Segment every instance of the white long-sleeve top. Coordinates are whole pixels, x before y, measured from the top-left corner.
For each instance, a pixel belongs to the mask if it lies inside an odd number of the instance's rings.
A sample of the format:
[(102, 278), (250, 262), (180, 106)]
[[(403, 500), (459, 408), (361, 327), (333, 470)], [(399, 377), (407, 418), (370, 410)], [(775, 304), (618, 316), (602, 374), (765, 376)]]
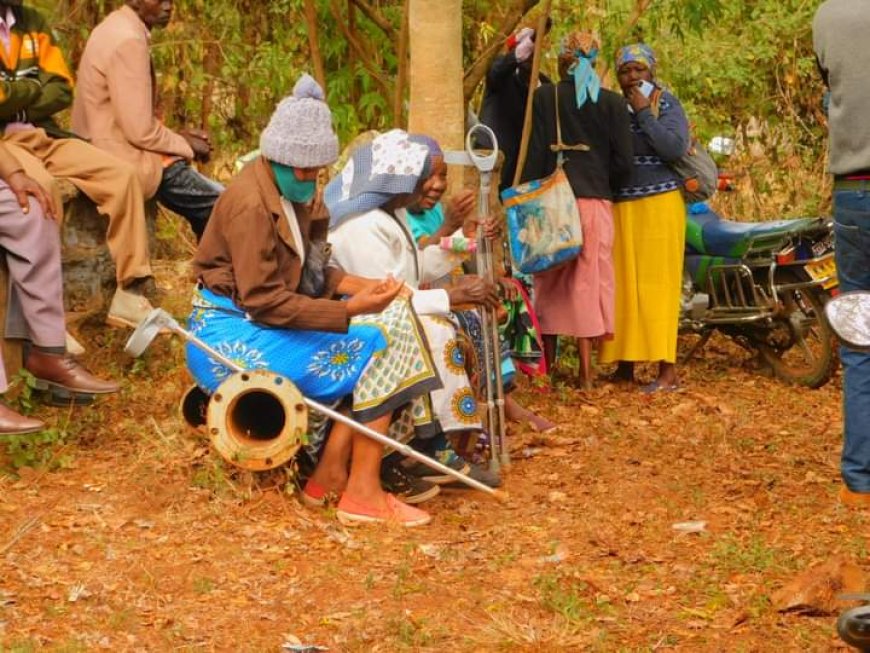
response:
[(458, 256), (435, 246), (429, 246), (422, 250), (418, 248), (408, 225), (406, 211), (398, 210), (396, 218), (380, 208), (345, 219), (340, 225), (330, 230), (328, 239), (332, 246), (332, 258), (349, 274), (372, 278), (383, 278), (389, 275), (403, 281), (414, 290), (412, 303), (418, 314), (425, 315), (450, 313), (449, 298), (444, 289), (420, 290), (418, 286), (440, 278), (449, 273), (461, 260)]

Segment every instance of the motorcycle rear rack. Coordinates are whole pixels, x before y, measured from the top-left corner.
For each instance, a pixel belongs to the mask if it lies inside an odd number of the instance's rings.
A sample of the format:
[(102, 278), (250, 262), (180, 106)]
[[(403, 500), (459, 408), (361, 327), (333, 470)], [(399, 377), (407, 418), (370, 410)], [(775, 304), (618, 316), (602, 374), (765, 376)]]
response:
[(765, 319), (774, 315), (776, 305), (774, 288), (764, 288), (756, 282), (751, 268), (743, 263), (713, 265), (708, 271), (706, 292), (710, 297), (711, 305), (707, 313), (706, 321), (713, 324), (721, 323), (752, 322)]
[(808, 288), (821, 285), (825, 280), (810, 280), (791, 283), (776, 283), (775, 276), (778, 265), (774, 262), (768, 261), (761, 265), (753, 266), (758, 270), (767, 268), (767, 283), (762, 285), (756, 279), (752, 267), (744, 263), (714, 265), (708, 270), (706, 291), (710, 298), (711, 305), (704, 320), (709, 324), (720, 324), (749, 323), (767, 319), (774, 316), (778, 309), (780, 293)]

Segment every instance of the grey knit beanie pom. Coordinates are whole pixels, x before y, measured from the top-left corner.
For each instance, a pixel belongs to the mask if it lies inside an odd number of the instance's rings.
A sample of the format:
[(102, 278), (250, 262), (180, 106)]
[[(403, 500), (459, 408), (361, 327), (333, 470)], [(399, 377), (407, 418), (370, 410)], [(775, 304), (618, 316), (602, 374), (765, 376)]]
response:
[(311, 76), (304, 74), (295, 85), (292, 96), (283, 99), (278, 105), (260, 139), (261, 154), (268, 160), (285, 165), (300, 168), (314, 168), (330, 165), (338, 158), (339, 148), (338, 139), (332, 127), (332, 115), (325, 101), (323, 90)]

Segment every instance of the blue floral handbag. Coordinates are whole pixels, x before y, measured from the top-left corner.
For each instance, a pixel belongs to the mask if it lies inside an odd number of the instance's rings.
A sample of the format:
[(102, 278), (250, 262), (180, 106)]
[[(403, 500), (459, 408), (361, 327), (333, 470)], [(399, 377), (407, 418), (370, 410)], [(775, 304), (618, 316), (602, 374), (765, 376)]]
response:
[(557, 143), (550, 148), (558, 152), (556, 172), (545, 178), (531, 181), (505, 189), (501, 195), (506, 214), (511, 257), (514, 268), (525, 274), (535, 274), (547, 271), (577, 258), (581, 252), (583, 241), (579, 212), (574, 194), (563, 168), (563, 151), (589, 149), (586, 145), (565, 146), (561, 141), (561, 133), (557, 92), (556, 106)]

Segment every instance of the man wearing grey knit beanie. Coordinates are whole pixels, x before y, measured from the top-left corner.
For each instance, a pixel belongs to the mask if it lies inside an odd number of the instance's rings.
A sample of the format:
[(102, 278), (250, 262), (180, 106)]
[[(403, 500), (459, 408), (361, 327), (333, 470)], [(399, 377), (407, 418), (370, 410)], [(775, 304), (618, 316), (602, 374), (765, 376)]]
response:
[(261, 155), (269, 161), (282, 197), (291, 202), (306, 203), (313, 198), (316, 188), (316, 177), (318, 169), (334, 162), (338, 157), (339, 146), (337, 137), (333, 130), (331, 113), (324, 100), (323, 91), (312, 77), (306, 74), (297, 82), (292, 95), (281, 101), (272, 116), (268, 125), (261, 135), (260, 146)]
[[(329, 403), (342, 399), (357, 420), (381, 434), (386, 433), (397, 407), (421, 401), (441, 383), (425, 345), (425, 337), (407, 298), (394, 302), (404, 285), (395, 279), (366, 279), (349, 275), (331, 264), (326, 240), (328, 220), (312, 213), (318, 171), (338, 159), (338, 141), (322, 91), (310, 77), (304, 75), (291, 96), (280, 102), (261, 137), (261, 154), (242, 169), (218, 200), (192, 264), (198, 283), (194, 296), (191, 329), (212, 348), (228, 353), (244, 367), (267, 369), (288, 379), (308, 398)], [(328, 494), (342, 492), (336, 515), (347, 523), (397, 522), (406, 527), (427, 524), (431, 516), (385, 493), (378, 480), (384, 446), (341, 425), (329, 431), (314, 429), (305, 448), (319, 459), (303, 493), (303, 502), (312, 507), (326, 506)], [(187, 348), (188, 367), (200, 388), (215, 393), (227, 373), (196, 348)], [(306, 285), (306, 272), (314, 268), (313, 281)]]

